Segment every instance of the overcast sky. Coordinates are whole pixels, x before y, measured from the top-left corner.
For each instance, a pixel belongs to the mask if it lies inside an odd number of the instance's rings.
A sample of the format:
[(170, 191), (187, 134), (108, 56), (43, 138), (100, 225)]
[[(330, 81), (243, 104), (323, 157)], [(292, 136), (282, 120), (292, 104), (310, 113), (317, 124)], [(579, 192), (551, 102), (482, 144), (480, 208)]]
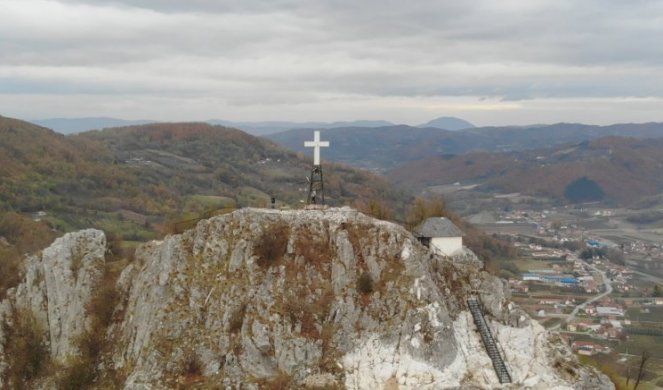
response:
[(635, 0), (450, 0), (332, 0), (326, 1), (304, 0), (146, 0), (90, 1), (0, 0), (0, 115), (31, 119), (54, 117), (108, 116), (130, 119), (177, 120), (201, 120), (215, 118), (248, 121), (274, 120), (317, 121), (380, 119), (416, 125), (438, 116), (458, 116), (480, 125), (574, 122), (597, 123), (663, 121), (663, 1)]

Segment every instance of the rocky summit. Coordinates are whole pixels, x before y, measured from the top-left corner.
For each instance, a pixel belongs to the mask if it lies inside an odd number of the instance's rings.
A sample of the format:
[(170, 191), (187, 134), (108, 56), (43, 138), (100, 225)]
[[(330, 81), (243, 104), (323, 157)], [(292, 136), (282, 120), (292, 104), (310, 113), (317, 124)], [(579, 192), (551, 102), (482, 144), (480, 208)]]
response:
[[(249, 208), (199, 222), (194, 229), (139, 246), (134, 261), (123, 270), (114, 288), (117, 297), (110, 322), (102, 334), (104, 345), (94, 363), (95, 378), (91, 388), (107, 382), (124, 389), (201, 388), (248, 389), (445, 389), (450, 388), (613, 389), (608, 378), (579, 364), (567, 347), (512, 303), (503, 281), (483, 271), (481, 262), (468, 250), (453, 258), (433, 254), (400, 225), (371, 218), (349, 208), (287, 211)], [(0, 368), (5, 386), (16, 362), (4, 351), (10, 344), (17, 313), (28, 312), (40, 331), (52, 366), (65, 367), (84, 354), (77, 339), (93, 326), (88, 309), (103, 275), (105, 239), (101, 231), (87, 230), (65, 235), (40, 254), (26, 258), (24, 282), (10, 291), (0, 306), (0, 319), (4, 325), (0, 334)], [(476, 296), (483, 305), (486, 321), (501, 350), (512, 381), (501, 385), (468, 308), (467, 299)], [(38, 388), (57, 388), (62, 370), (49, 370), (31, 383)]]

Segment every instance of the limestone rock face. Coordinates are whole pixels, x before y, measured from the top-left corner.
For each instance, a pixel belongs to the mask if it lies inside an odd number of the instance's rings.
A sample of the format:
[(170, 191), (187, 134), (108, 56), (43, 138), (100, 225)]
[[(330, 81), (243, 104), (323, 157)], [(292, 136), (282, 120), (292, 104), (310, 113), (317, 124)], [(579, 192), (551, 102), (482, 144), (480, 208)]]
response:
[[(280, 388), (415, 389), (468, 388), (613, 389), (605, 377), (580, 366), (566, 346), (551, 338), (546, 331), (511, 302), (503, 281), (483, 271), (480, 261), (467, 249), (456, 259), (433, 254), (399, 225), (373, 219), (349, 208), (337, 209), (288, 211), (245, 209), (199, 222), (193, 230), (139, 246), (133, 263), (125, 268), (116, 284), (120, 299), (106, 334), (108, 349), (98, 364), (100, 375), (109, 375), (126, 389), (154, 389), (187, 387), (240, 389)], [(0, 319), (13, 306), (29, 307), (47, 326), (51, 355), (60, 358), (76, 352), (71, 340), (84, 329), (84, 307), (100, 274), (105, 244), (102, 232), (85, 231), (57, 240), (52, 247), (27, 261), (25, 282), (0, 304)], [(500, 385), (467, 309), (467, 297), (478, 295), (485, 306), (488, 322), (504, 350), (515, 384)]]
[(374, 389), (379, 388), (424, 389), (451, 388), (472, 385), (489, 389), (499, 384), (466, 308), (466, 299), (475, 291), (480, 295), (503, 343), (520, 343), (513, 351), (505, 345), (507, 360), (515, 365), (527, 362), (525, 368), (514, 369), (517, 389), (525, 383), (534, 388), (571, 388), (598, 375), (578, 367), (575, 377), (552, 369), (555, 357), (549, 353), (546, 332), (527, 318), (513, 328), (508, 325), (513, 315), (524, 315), (511, 303), (502, 281), (482, 271), (476, 258), (466, 252), (460, 262), (432, 254), (399, 225), (372, 219), (351, 209), (292, 211), (246, 209), (200, 222), (194, 230), (140, 247), (135, 262), (124, 271), (118, 283), (125, 303), (116, 310), (126, 314), (110, 331), (116, 341), (113, 357), (115, 369), (127, 372), (126, 388), (141, 389), (157, 385), (172, 387), (193, 380), (236, 388), (259, 388), (275, 381), (286, 381), (291, 388), (332, 386), (351, 389)]
[[(74, 344), (76, 338), (85, 331), (86, 321), (85, 307), (103, 275), (104, 260), (106, 241), (104, 233), (98, 230), (91, 229), (67, 234), (55, 240), (53, 244), (37, 255), (29, 256), (25, 261), (25, 274), (24, 281), (14, 289), (9, 290), (7, 298), (0, 305), (0, 322), (12, 326), (12, 312), (24, 310), (30, 311), (40, 325), (46, 332), (44, 338), (52, 358), (60, 361), (79, 352)], [(11, 356), (5, 356), (3, 349), (6, 339), (0, 326), (0, 368), (11, 364)]]

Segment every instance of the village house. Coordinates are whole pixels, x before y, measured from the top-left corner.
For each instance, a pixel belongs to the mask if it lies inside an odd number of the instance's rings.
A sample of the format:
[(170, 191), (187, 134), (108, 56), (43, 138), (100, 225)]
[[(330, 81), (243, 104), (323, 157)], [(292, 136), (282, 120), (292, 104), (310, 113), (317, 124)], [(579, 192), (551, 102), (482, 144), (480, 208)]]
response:
[(592, 316), (596, 315), (596, 306), (594, 305), (589, 304), (585, 306), (583, 310), (584, 310), (585, 314)]
[(462, 250), (463, 244), (462, 238), (464, 234), (459, 228), (448, 219), (443, 217), (433, 217), (427, 219), (421, 224), (415, 228), (414, 233), (417, 238), (420, 242), (434, 251), (449, 256), (457, 252)]
[(577, 322), (572, 322), (567, 325), (567, 329), (572, 332), (580, 332), (590, 330), (592, 329), (593, 325), (591, 322), (583, 321), (575, 321)]
[(572, 344), (572, 349), (577, 353), (581, 355), (585, 355), (589, 356), (594, 355), (598, 353), (603, 353), (605, 354), (610, 353), (610, 348), (597, 343), (586, 341), (574, 341)]

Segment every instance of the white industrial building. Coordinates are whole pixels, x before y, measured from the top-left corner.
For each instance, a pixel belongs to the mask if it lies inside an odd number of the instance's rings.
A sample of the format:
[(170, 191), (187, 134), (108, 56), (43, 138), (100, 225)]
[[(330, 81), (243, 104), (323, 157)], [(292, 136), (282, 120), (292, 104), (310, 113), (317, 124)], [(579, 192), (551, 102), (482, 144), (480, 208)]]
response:
[(622, 309), (616, 307), (604, 306), (598, 306), (596, 309), (597, 314), (600, 316), (624, 316), (624, 313)]
[(463, 246), (463, 242), (462, 238), (464, 234), (459, 228), (448, 219), (443, 217), (433, 217), (427, 219), (421, 224), (415, 228), (414, 232), (419, 241), (433, 250), (444, 255), (450, 256), (457, 252), (462, 250)]

